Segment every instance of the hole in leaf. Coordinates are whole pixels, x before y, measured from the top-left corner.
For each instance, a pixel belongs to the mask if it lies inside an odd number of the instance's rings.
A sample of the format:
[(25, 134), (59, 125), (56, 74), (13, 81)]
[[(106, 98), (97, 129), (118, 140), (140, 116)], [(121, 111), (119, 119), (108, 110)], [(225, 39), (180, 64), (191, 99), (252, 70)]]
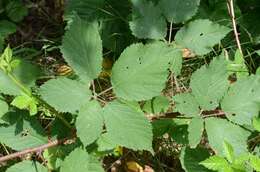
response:
[(127, 67), (126, 65), (126, 69), (129, 69), (128, 65)]
[(203, 33), (200, 33), (200, 36), (203, 36)]
[(235, 116), (235, 114), (232, 114), (232, 116)]
[(211, 102), (210, 100), (210, 104), (213, 104), (212, 100)]

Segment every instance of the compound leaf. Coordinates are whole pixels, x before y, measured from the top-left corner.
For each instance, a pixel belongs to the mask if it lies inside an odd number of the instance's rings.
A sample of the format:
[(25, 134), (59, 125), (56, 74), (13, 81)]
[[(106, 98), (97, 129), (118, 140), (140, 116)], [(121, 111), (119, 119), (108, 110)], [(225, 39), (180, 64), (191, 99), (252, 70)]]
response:
[(188, 127), (188, 129), (189, 135), (188, 133), (189, 144), (191, 148), (196, 148), (196, 147), (200, 142), (203, 132), (204, 128), (204, 123), (203, 119), (199, 117), (195, 117), (194, 119), (193, 117)]
[(199, 69), (194, 73), (193, 74), (191, 78), (190, 86), (192, 90), (192, 93), (202, 109), (206, 110), (210, 110), (214, 109), (219, 106), (219, 103), (221, 99), (224, 95), (228, 88), (228, 73), (225, 67), (226, 66), (226, 62), (222, 56), (218, 57), (213, 59), (213, 60), (208, 67), (205, 65)]
[(244, 124), (251, 125), (252, 119), (255, 116), (257, 116), (260, 109), (260, 80), (260, 76), (255, 75), (251, 75), (251, 76), (244, 78), (239, 78), (239, 79), (236, 83), (232, 84), (228, 92), (224, 97), (221, 103), (221, 107), (228, 115), (227, 114), (228, 119), (232, 120), (232, 121), (242, 125)]
[(78, 81), (73, 80), (66, 78), (60, 78), (56, 79), (53, 79), (45, 83), (40, 89), (40, 93), (43, 99), (57, 110), (61, 112), (69, 112), (73, 113), (78, 110), (84, 105), (87, 104), (90, 99), (91, 95), (91, 93), (89, 89), (87, 84), (84, 84)]
[(103, 127), (103, 119), (101, 106), (95, 101), (91, 101), (85, 105), (80, 109), (76, 123), (77, 133), (77, 134), (82, 142), (86, 146), (90, 144), (96, 140), (101, 134)]
[(199, 105), (197, 101), (194, 96), (190, 93), (181, 93), (183, 94), (178, 94), (173, 97), (173, 98), (175, 105), (175, 111), (180, 112), (182, 114), (190, 116), (198, 116), (200, 113)]
[(200, 19), (191, 22), (182, 28), (178, 31), (175, 37), (176, 43), (184, 48), (187, 48), (191, 50), (196, 54), (199, 55), (203, 55), (208, 53), (212, 50), (213, 46), (220, 42), (230, 31), (231, 29), (227, 28), (229, 27), (222, 26), (216, 23), (214, 23), (209, 20), (204, 20)]
[(102, 168), (101, 164), (97, 159), (97, 158), (92, 155), (88, 154), (87, 152), (82, 149), (78, 148), (77, 148), (69, 154), (62, 163), (60, 171), (65, 172), (73, 172), (78, 171), (78, 172), (82, 171), (91, 172), (104, 172), (103, 168)]
[(83, 20), (76, 16), (73, 22), (63, 38), (61, 50), (62, 54), (66, 61), (73, 69), (76, 73), (82, 80), (86, 80), (88, 81), (96, 78), (101, 70), (102, 58), (102, 42), (99, 34), (98, 27), (98, 23), (94, 22), (90, 23)]
[(163, 14), (164, 14), (169, 22), (179, 23), (184, 22), (190, 19), (191, 19), (191, 17), (195, 15), (198, 9), (199, 3), (200, 5), (200, 0), (161, 0), (159, 4), (159, 5), (162, 9)]
[(152, 131), (152, 126), (146, 118), (143, 112), (137, 110), (124, 104), (117, 102), (113, 102), (105, 106), (104, 113), (105, 124), (107, 129), (107, 133), (110, 138), (115, 144), (119, 146), (124, 146), (136, 150), (147, 150), (152, 152), (152, 140), (153, 136)]
[(160, 95), (161, 90), (164, 88), (168, 73), (167, 69), (170, 65), (175, 54), (177, 50), (174, 48), (164, 43), (160, 42), (144, 45), (140, 43), (131, 45), (130, 47), (126, 48), (114, 65), (112, 72), (112, 84), (115, 92), (117, 96), (129, 100), (137, 100), (135, 101), (144, 100), (148, 100), (156, 96)]
[(133, 4), (132, 20), (129, 24), (133, 34), (138, 38), (143, 39), (149, 38), (150, 39), (162, 39), (166, 36), (167, 28), (166, 22), (163, 17), (160, 10), (157, 6), (154, 6), (153, 2), (148, 1), (144, 0), (132, 0)]
[(233, 146), (234, 150), (234, 156), (239, 155), (247, 152), (247, 138), (249, 137), (250, 133), (239, 126), (236, 125), (231, 123), (224, 119), (214, 118), (209, 118), (205, 120), (205, 126), (208, 137), (209, 143), (218, 155), (225, 156), (225, 152), (223, 150), (223, 142), (224, 140)]

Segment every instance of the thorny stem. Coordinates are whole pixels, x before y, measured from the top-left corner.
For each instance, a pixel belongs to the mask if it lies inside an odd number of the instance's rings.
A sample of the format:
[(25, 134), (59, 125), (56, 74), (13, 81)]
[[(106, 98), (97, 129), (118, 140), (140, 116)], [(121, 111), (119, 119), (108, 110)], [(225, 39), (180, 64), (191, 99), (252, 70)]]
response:
[(240, 42), (238, 33), (236, 25), (235, 15), (234, 10), (234, 5), (233, 0), (227, 0), (227, 5), (229, 14), (231, 18), (234, 32), (235, 37), (238, 48), (242, 56), (243, 56), (243, 52), (241, 47), (241, 43)]

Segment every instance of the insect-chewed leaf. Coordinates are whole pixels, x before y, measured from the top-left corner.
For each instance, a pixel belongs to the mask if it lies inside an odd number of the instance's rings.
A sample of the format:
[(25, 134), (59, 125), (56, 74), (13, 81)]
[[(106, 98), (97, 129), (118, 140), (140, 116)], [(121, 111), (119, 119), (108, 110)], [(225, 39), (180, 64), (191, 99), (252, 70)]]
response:
[(221, 106), (224, 111), (228, 114), (227, 117), (234, 122), (242, 125), (247, 124), (247, 125), (251, 125), (252, 119), (253, 117), (258, 115), (260, 108), (259, 103), (260, 105), (260, 76), (254, 75), (251, 76), (242, 78), (239, 78), (237, 82), (232, 85), (228, 91), (228, 92), (224, 97), (221, 103)]
[(135, 36), (142, 39), (147, 39), (145, 38), (154, 39), (162, 39), (166, 36), (167, 28), (166, 22), (162, 15), (159, 7), (158, 6), (154, 6), (153, 2), (152, 2), (145, 0), (132, 0), (133, 4), (133, 7), (132, 20), (129, 24), (132, 31)]
[(112, 70), (112, 84), (115, 92), (117, 96), (128, 100), (147, 100), (159, 95), (161, 91), (164, 87), (169, 72), (167, 70), (176, 54), (176, 48), (171, 47), (164, 43), (159, 42), (144, 45), (140, 43), (131, 45), (131, 46), (125, 49), (118, 60), (115, 64)]
[(107, 136), (111, 142), (115, 143), (115, 145), (124, 146), (136, 150), (147, 150), (152, 152), (152, 140), (153, 136), (152, 131), (152, 126), (146, 118), (143, 112), (137, 110), (125, 104), (117, 102), (113, 102), (105, 106), (104, 115), (105, 123), (107, 130)]
[(98, 23), (94, 22), (90, 23), (83, 20), (76, 16), (73, 22), (63, 38), (61, 50), (63, 56), (67, 62), (73, 69), (79, 77), (83, 80), (91, 80), (97, 77), (101, 70), (102, 58), (102, 42), (99, 34), (98, 27)]
[(159, 4), (162, 9), (163, 14), (164, 14), (169, 22), (179, 23), (184, 22), (188, 20), (194, 15), (195, 15), (198, 9), (199, 3), (200, 5), (200, 0), (161, 0)]
[(90, 144), (96, 140), (101, 134), (103, 127), (103, 118), (101, 106), (95, 101), (90, 101), (90, 102), (82, 107), (79, 112), (78, 117), (76, 122), (77, 134), (82, 142), (86, 146)]
[(177, 33), (175, 37), (176, 43), (184, 48), (188, 48), (192, 50), (195, 54), (199, 55), (203, 55), (208, 53), (212, 51), (212, 47), (221, 41), (226, 35), (228, 33), (232, 30), (231, 29), (227, 27), (219, 25), (219, 24), (211, 22), (210, 20), (204, 20), (200, 19), (191, 22), (187, 25), (180, 29)]
[(194, 96), (190, 93), (180, 93), (182, 94), (178, 94), (173, 97), (174, 103), (175, 103), (175, 107), (176, 111), (180, 112), (182, 114), (190, 116), (198, 116), (200, 113), (199, 105), (197, 101)]
[(43, 99), (57, 110), (61, 112), (69, 112), (73, 113), (81, 108), (81, 107), (89, 102), (91, 95), (91, 93), (89, 89), (87, 84), (84, 84), (78, 81), (73, 80), (65, 78), (57, 78), (59, 79), (54, 79), (47, 82), (40, 88), (40, 93)]
[(62, 163), (60, 171), (65, 172), (104, 172), (103, 168), (102, 168), (101, 164), (96, 157), (87, 153), (87, 152), (82, 149), (78, 148), (77, 148), (69, 154)]

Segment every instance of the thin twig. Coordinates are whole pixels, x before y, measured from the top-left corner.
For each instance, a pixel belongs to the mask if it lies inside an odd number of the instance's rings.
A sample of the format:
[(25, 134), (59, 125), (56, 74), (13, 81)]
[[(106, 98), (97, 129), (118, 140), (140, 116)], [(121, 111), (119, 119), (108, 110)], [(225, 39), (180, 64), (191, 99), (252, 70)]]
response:
[(16, 158), (21, 157), (27, 154), (32, 153), (41, 152), (46, 149), (57, 146), (63, 144), (69, 140), (67, 139), (63, 139), (59, 140), (55, 140), (43, 145), (33, 148), (29, 148), (22, 151), (13, 153), (2, 157), (0, 157), (0, 163)]
[(171, 42), (172, 36), (173, 22), (171, 22), (170, 25), (169, 37), (168, 41), (169, 45)]
[(238, 48), (242, 56), (243, 56), (243, 52), (241, 47), (241, 43), (240, 42), (238, 33), (237, 29), (235, 16), (234, 9), (234, 5), (233, 0), (227, 0), (227, 5), (229, 14), (231, 18), (234, 32), (235, 37)]

